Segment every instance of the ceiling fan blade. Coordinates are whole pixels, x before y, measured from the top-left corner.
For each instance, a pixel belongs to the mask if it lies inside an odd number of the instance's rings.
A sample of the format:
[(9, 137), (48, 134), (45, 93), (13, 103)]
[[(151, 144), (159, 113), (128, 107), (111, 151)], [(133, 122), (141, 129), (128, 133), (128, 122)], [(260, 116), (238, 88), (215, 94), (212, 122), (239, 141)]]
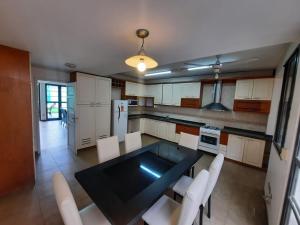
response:
[(185, 65), (192, 66), (198, 66), (196, 67), (203, 66), (210, 66), (213, 64), (205, 64), (191, 63), (184, 63)]
[(225, 64), (234, 64), (247, 63), (254, 62), (259, 60), (259, 58), (254, 57), (256, 58), (245, 59), (232, 61), (226, 62), (222, 62), (223, 66)]

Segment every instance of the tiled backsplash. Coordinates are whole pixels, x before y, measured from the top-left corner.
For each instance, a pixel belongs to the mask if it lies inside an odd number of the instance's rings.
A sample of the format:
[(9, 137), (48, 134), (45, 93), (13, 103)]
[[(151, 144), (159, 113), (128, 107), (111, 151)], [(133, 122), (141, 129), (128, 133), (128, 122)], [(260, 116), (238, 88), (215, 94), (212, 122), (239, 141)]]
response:
[(142, 113), (153, 114), (157, 115), (174, 117), (174, 118), (190, 120), (204, 123), (215, 126), (220, 127), (228, 126), (237, 128), (246, 129), (265, 132), (267, 123), (268, 115), (260, 114), (256, 113), (234, 112), (233, 111), (227, 112), (223, 112), (209, 111), (200, 109), (184, 108), (180, 107), (168, 106), (157, 105), (153, 108), (139, 107), (130, 107), (129, 114), (138, 114)]

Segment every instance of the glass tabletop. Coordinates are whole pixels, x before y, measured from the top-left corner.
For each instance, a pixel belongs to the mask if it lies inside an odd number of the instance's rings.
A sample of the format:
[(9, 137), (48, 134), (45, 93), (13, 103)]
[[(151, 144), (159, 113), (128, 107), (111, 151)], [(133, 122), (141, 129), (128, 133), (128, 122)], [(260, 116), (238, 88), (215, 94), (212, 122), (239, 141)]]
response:
[(177, 180), (202, 156), (201, 152), (178, 146), (177, 144), (165, 141), (161, 141), (125, 155), (76, 173), (75, 177), (91, 198), (109, 220), (113, 224), (128, 224), (139, 218), (140, 214), (158, 199), (171, 184)]

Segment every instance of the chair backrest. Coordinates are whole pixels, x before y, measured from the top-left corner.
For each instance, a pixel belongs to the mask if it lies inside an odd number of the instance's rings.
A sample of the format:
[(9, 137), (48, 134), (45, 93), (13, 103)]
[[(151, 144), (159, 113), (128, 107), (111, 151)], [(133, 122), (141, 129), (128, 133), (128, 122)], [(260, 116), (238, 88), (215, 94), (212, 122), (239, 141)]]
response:
[(113, 136), (111, 137), (100, 139), (97, 140), (97, 151), (99, 163), (102, 163), (117, 157), (120, 156), (120, 152), (118, 138), (117, 136)]
[(202, 170), (196, 177), (193, 182), (189, 187), (183, 199), (180, 215), (177, 225), (189, 225), (193, 224), (199, 210), (207, 184), (209, 177), (209, 172), (206, 170)]
[(208, 199), (212, 192), (216, 184), (222, 167), (224, 160), (224, 155), (220, 153), (219, 153), (212, 162), (209, 168), (209, 173), (210, 175), (205, 193), (203, 198), (202, 205), (205, 206), (206, 202), (207, 204)]
[(181, 132), (180, 135), (180, 139), (178, 144), (181, 146), (185, 147), (195, 150), (199, 149), (198, 148), (199, 136), (194, 135), (185, 133), (183, 132)]
[(69, 186), (61, 172), (57, 172), (53, 175), (52, 179), (53, 183), (53, 187), (57, 204), (64, 223), (66, 225), (82, 225), (82, 223), (79, 212), (72, 194), (70, 190)]
[(125, 134), (125, 149), (126, 153), (128, 153), (136, 150), (141, 148), (142, 147), (141, 132), (139, 131), (137, 132)]

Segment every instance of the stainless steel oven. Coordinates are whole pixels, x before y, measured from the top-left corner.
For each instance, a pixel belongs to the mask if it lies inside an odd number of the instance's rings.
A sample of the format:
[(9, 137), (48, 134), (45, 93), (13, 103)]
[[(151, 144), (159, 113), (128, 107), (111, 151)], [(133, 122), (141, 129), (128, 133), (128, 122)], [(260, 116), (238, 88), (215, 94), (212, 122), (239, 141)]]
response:
[(218, 154), (219, 150), (220, 138), (220, 129), (215, 127), (208, 126), (204, 126), (200, 128), (200, 129), (199, 148), (201, 150), (213, 153)]

